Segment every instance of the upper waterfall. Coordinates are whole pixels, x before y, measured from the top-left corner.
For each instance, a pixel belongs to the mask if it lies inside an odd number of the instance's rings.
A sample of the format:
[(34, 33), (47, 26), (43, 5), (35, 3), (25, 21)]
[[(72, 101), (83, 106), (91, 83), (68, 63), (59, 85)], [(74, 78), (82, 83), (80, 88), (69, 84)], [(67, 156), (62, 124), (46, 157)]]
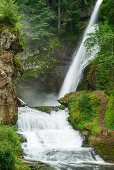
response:
[(88, 25), (85, 31), (81, 42), (78, 50), (75, 56), (74, 57), (69, 69), (67, 73), (62, 86), (60, 90), (58, 98), (64, 97), (63, 96), (67, 93), (68, 93), (72, 91), (75, 91), (81, 78), (82, 74), (82, 73), (84, 69), (87, 65), (89, 60), (93, 58), (94, 58), (94, 56), (98, 53), (99, 49), (99, 47), (97, 47), (95, 48), (93, 53), (91, 53), (87, 52), (84, 46), (84, 42), (87, 38), (87, 34), (90, 33), (91, 33), (95, 32), (95, 28), (94, 25), (96, 22), (97, 17), (99, 8), (103, 0), (98, 0), (95, 6), (93, 11)]

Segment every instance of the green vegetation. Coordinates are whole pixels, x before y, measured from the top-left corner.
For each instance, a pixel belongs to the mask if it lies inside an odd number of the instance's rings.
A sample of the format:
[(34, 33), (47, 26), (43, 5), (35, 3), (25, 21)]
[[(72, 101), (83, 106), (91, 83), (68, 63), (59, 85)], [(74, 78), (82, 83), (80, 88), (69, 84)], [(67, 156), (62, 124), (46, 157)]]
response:
[(114, 6), (114, 2), (113, 2), (110, 0), (104, 0), (102, 5), (101, 6), (100, 11), (100, 15), (103, 17), (104, 21), (105, 22), (100, 22), (99, 27), (99, 29), (96, 29), (96, 32), (88, 35), (91, 36), (85, 41), (85, 45), (88, 51), (92, 46), (98, 45), (101, 49), (97, 56), (96, 57), (92, 62), (91, 60), (91, 68), (93, 67), (95, 71), (94, 73), (96, 82), (95, 83), (96, 88), (100, 90), (104, 90), (106, 94), (110, 95), (113, 91), (114, 83), (113, 79), (114, 79), (113, 75), (114, 71), (113, 66), (114, 62), (113, 57), (113, 49), (114, 31), (114, 19), (113, 21), (114, 10), (111, 8)]
[(19, 26), (19, 21), (20, 17), (18, 13), (18, 7), (16, 3), (15, 5), (15, 0), (0, 0), (0, 23), (2, 23), (8, 25), (12, 25), (10, 26), (15, 27)]
[(112, 95), (108, 97), (108, 104), (106, 109), (105, 118), (105, 125), (109, 128), (114, 129), (114, 105), (113, 107), (114, 101), (114, 96)]
[[(25, 61), (28, 65), (31, 63), (35, 63), (35, 65), (32, 70), (27, 69), (29, 73), (25, 72), (24, 77), (24, 78), (37, 77), (38, 77), (39, 72), (45, 71), (45, 72), (53, 68), (56, 64), (55, 59), (56, 58), (52, 56), (54, 53), (54, 49), (58, 46), (62, 46), (62, 41), (75, 41), (80, 30), (80, 20), (81, 12), (82, 8), (88, 8), (93, 2), (93, 0), (89, 1), (90, 0), (81, 0), (77, 1), (73, 0), (58, 0), (60, 1), (54, 0), (46, 0), (48, 1), (42, 0), (16, 0), (17, 3), (19, 7), (19, 11), (21, 16), (21, 23), (23, 26), (22, 30), (24, 38), (25, 38), (26, 42), (25, 44), (26, 52), (27, 59)], [(41, 65), (42, 68), (34, 69), (34, 67), (39, 65), (39, 61)], [(38, 53), (35, 52), (38, 51)]]
[(68, 119), (72, 126), (74, 127), (83, 130), (89, 130), (94, 135), (101, 135), (101, 129), (98, 124), (98, 111), (100, 103), (98, 96), (96, 94), (83, 92), (78, 94), (72, 93), (65, 95), (65, 97), (61, 99), (60, 98), (60, 103), (62, 103), (61, 101), (65, 101), (66, 104), (67, 102), (68, 108), (70, 111), (69, 117)]
[[(50, 70), (54, 68), (54, 66), (57, 61), (58, 60), (51, 58), (53, 59), (49, 59), (49, 58), (48, 56), (46, 60), (45, 58), (43, 62), (43, 59), (42, 62), (37, 61), (37, 57), (36, 59), (34, 59), (34, 64), (35, 63), (33, 67), (33, 68), (29, 69), (24, 71), (23, 76), (24, 79), (29, 78), (33, 78), (31, 77), (38, 78), (39, 74), (43, 73)], [(32, 59), (34, 58), (32, 57), (30, 58)], [(33, 62), (33, 59), (32, 61), (32, 62), (29, 63), (32, 63)], [(34, 67), (35, 65), (36, 67), (35, 69)], [(29, 57), (28, 59), (30, 59)], [(37, 66), (38, 64), (38, 68)]]
[(2, 125), (1, 127), (0, 125), (0, 169), (7, 169), (5, 170), (9, 169), (14, 170), (14, 169), (19, 170), (27, 170), (31, 169), (27, 166), (23, 165), (22, 161), (21, 160), (22, 156), (22, 152), (20, 140), (20, 137), (17, 136), (15, 131), (17, 130), (13, 127), (7, 126)]
[(56, 107), (60, 108), (58, 109), (64, 110), (65, 108), (65, 106), (63, 105), (61, 105)]
[(28, 0), (24, 1), (16, 0), (18, 4), (20, 13), (22, 15), (21, 22), (23, 25), (23, 34), (26, 40), (27, 45), (31, 46), (32, 45), (33, 45), (40, 48), (48, 43), (47, 42), (47, 41), (49, 37), (53, 35), (55, 36), (59, 33), (60, 36), (63, 36), (63, 32), (64, 33), (68, 35), (70, 31), (72, 35), (74, 32), (76, 36), (76, 32), (77, 34), (79, 30), (79, 25), (81, 12), (82, 8), (86, 8), (92, 4), (94, 0), (81, 0), (77, 1), (73, 0), (58, 0), (60, 1), (52, 0), (47, 0), (49, 1), (41, 0), (36, 0), (38, 1), (32, 0)]
[(20, 76), (21, 77), (24, 71), (23, 65), (22, 65), (20, 57), (17, 55), (15, 55), (14, 58), (14, 64), (15, 70), (15, 74), (18, 74), (19, 72)]
[(15, 2), (15, 0), (0, 0), (0, 31), (4, 30), (5, 29), (9, 29), (11, 33), (15, 34), (17, 38), (15, 46), (16, 46), (15, 53), (18, 52), (18, 53), (23, 51), (24, 47), (24, 43), (25, 43), (23, 36), (21, 34), (20, 30), (21, 26), (20, 21), (20, 16), (18, 12), (18, 6)]
[(100, 15), (106, 20), (108, 20), (109, 24), (113, 26), (114, 22), (114, 16), (113, 18), (114, 14), (114, 1), (110, 0), (103, 0), (103, 2), (100, 9)]
[(37, 70), (28, 70), (30, 71), (25, 71), (23, 75), (23, 77), (24, 79), (33, 77), (36, 78), (38, 77), (38, 73)]
[(51, 107), (49, 106), (37, 106), (39, 107), (35, 107), (35, 109), (40, 110), (40, 111), (50, 113), (51, 109)]

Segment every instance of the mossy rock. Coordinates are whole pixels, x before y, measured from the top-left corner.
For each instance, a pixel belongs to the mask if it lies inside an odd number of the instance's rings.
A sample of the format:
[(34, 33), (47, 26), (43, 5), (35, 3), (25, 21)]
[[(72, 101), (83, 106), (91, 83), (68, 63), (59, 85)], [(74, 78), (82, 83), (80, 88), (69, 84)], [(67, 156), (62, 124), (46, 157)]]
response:
[(43, 112), (50, 113), (52, 109), (52, 107), (48, 106), (38, 106), (34, 108)]
[(71, 96), (75, 93), (72, 92), (65, 95), (65, 96), (57, 100), (61, 105), (69, 106), (68, 105), (68, 100), (70, 97)]
[(54, 168), (50, 167), (51, 166), (47, 164), (42, 162), (43, 161), (37, 161), (39, 162), (33, 161), (29, 161), (22, 159), (24, 160), (22, 160), (25, 165), (29, 165), (30, 169), (33, 170), (56, 170)]
[(65, 105), (56, 106), (60, 109), (63, 110), (65, 110), (66, 106), (65, 108)]
[(100, 156), (106, 161), (110, 162), (114, 162), (114, 138), (107, 135), (108, 136), (104, 136), (96, 137), (92, 135), (88, 137), (90, 146), (94, 147)]
[(95, 77), (96, 66), (91, 64), (87, 66), (84, 71), (83, 74), (82, 80), (80, 82), (77, 88), (78, 91), (87, 90), (96, 90), (96, 75)]

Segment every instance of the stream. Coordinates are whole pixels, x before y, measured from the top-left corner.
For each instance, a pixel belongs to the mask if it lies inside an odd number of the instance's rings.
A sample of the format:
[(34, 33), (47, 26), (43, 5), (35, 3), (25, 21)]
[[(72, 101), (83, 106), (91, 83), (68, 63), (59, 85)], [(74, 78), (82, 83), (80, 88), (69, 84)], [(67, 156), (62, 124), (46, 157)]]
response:
[[(84, 138), (79, 132), (80, 131), (75, 131), (68, 122), (67, 119), (68, 115), (68, 111), (67, 109), (65, 110), (51, 111), (51, 113), (42, 112), (28, 107), (20, 107), (19, 109), (18, 120), (18, 133), (22, 135), (27, 141), (22, 144), (22, 147), (24, 151), (26, 160), (35, 161), (42, 161), (42, 162), (47, 164), (56, 169), (65, 170), (80, 169), (85, 170), (92, 170), (97, 169), (101, 170), (103, 166), (103, 170), (106, 168), (104, 167), (111, 164), (109, 164), (104, 162), (102, 158), (94, 152), (94, 149), (89, 147), (82, 147), (83, 142)], [(105, 167), (108, 168), (110, 167)]]

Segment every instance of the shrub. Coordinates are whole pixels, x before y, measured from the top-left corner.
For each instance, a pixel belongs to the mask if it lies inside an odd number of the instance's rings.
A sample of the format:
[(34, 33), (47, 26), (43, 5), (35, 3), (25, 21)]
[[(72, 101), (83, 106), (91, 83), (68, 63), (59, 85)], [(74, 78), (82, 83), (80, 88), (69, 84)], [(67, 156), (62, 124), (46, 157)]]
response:
[(98, 113), (99, 103), (100, 105), (99, 99), (95, 94), (83, 92), (80, 94), (74, 94), (70, 96), (67, 100), (68, 104), (68, 108), (70, 109), (69, 122), (76, 128), (83, 129), (81, 130), (88, 129), (94, 133), (94, 135), (100, 135), (101, 131), (101, 130), (98, 124), (98, 118), (97, 120)]
[(107, 98), (109, 99), (108, 104), (106, 109), (105, 118), (105, 123), (109, 128), (114, 129), (114, 110), (113, 103), (114, 97), (112, 94), (111, 96)]
[(17, 136), (15, 131), (14, 127), (6, 126), (0, 126), (0, 169), (8, 170), (8, 169), (12, 170), (17, 169), (22, 170), (20, 169), (24, 170), (27, 169), (29, 170), (29, 167), (22, 164), (22, 161), (20, 159), (22, 156), (22, 152), (20, 140), (20, 137)]
[(18, 14), (18, 7), (16, 3), (15, 4), (15, 0), (4, 0), (0, 1), (0, 20), (3, 24), (4, 23), (8, 25), (12, 25), (11, 26), (15, 27), (18, 22), (19, 22), (19, 18), (20, 18)]

